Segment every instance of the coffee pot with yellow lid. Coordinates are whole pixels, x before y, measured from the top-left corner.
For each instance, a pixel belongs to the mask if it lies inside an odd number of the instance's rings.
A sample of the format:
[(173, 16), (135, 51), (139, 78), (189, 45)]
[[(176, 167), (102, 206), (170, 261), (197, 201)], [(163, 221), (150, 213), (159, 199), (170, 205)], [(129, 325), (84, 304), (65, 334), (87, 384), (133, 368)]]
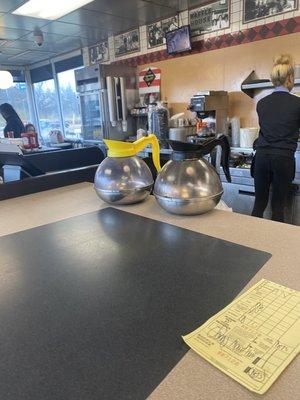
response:
[(103, 140), (108, 148), (108, 157), (102, 161), (97, 170), (94, 182), (94, 187), (99, 197), (106, 202), (112, 204), (133, 204), (145, 200), (151, 192), (154, 182), (153, 176), (149, 168), (143, 159), (136, 155), (147, 146), (152, 145), (152, 157), (154, 165), (158, 173), (160, 170), (160, 152), (158, 140), (155, 135), (151, 134), (132, 143), (112, 140)]

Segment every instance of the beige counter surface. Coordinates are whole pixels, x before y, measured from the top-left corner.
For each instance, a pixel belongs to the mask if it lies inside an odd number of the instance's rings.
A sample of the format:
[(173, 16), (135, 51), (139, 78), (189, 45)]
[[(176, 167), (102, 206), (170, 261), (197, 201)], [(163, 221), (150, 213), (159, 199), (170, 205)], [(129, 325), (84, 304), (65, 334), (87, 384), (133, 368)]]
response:
[[(126, 211), (172, 224), (239, 244), (251, 247), (271, 253), (272, 257), (249, 283), (246, 289), (263, 278), (300, 290), (300, 231), (299, 227), (258, 219), (224, 211), (214, 211), (202, 216), (192, 217), (182, 217), (169, 215), (158, 207), (155, 201), (152, 197), (145, 202), (137, 205), (124, 207)], [(152, 394), (148, 399), (155, 400), (222, 400), (244, 400), (260, 398), (271, 400), (297, 400), (300, 395), (300, 357), (298, 356), (288, 367), (265, 395), (261, 396), (252, 393), (222, 373), (190, 350)], [(35, 227), (97, 210), (107, 206), (96, 197), (91, 184), (85, 183), (0, 202), (0, 236)]]

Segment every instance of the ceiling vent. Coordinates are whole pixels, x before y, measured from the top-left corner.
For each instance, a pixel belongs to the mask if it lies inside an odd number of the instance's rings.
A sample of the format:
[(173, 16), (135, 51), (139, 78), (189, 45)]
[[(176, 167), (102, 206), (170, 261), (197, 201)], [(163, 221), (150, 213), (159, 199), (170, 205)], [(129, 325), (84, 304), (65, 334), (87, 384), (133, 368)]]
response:
[(10, 41), (5, 39), (1, 39), (0, 37), (0, 47), (8, 44), (12, 42)]

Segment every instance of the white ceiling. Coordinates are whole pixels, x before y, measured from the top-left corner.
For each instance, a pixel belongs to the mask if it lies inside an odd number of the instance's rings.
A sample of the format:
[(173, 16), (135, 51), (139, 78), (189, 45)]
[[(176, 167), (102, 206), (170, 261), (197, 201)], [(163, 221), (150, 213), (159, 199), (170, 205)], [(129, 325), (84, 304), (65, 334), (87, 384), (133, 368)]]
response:
[[(11, 12), (27, 1), (21, 0), (0, 0), (0, 65), (27, 65), (45, 60), (70, 51), (94, 44), (109, 36), (135, 28), (169, 16), (176, 15), (177, 12), (208, 2), (205, 0), (96, 0), (77, 10), (55, 21), (51, 21), (15, 15)], [(34, 43), (33, 32), (38, 28), (44, 33), (44, 45), (39, 47)]]

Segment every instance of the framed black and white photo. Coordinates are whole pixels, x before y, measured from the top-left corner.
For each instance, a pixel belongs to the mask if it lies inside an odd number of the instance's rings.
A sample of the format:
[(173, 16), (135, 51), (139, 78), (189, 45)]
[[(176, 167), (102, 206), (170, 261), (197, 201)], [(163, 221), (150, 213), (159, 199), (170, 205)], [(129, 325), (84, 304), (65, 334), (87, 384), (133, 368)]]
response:
[(202, 34), (213, 32), (221, 29), (225, 29), (230, 27), (230, 0), (219, 0), (219, 1), (211, 3), (207, 5), (196, 8), (189, 11), (189, 17), (191, 32), (191, 36), (198, 36)]
[(298, 9), (298, 0), (244, 0), (243, 15), (243, 22), (246, 23), (257, 20), (288, 12)]
[(110, 58), (109, 55), (109, 50), (108, 41), (105, 41), (101, 42), (96, 45), (89, 47), (88, 52), (89, 50), (89, 65), (92, 65), (105, 62), (108, 62)]
[(124, 56), (124, 55), (132, 53), (137, 52), (140, 50), (140, 40), (139, 29), (136, 29), (122, 34), (120, 34), (114, 37), (114, 42), (115, 56), (117, 57)]
[(179, 26), (179, 18), (177, 14), (176, 16), (165, 19), (164, 20), (153, 23), (147, 26), (147, 47), (150, 48), (160, 46), (166, 43), (165, 36), (167, 32), (177, 29)]

